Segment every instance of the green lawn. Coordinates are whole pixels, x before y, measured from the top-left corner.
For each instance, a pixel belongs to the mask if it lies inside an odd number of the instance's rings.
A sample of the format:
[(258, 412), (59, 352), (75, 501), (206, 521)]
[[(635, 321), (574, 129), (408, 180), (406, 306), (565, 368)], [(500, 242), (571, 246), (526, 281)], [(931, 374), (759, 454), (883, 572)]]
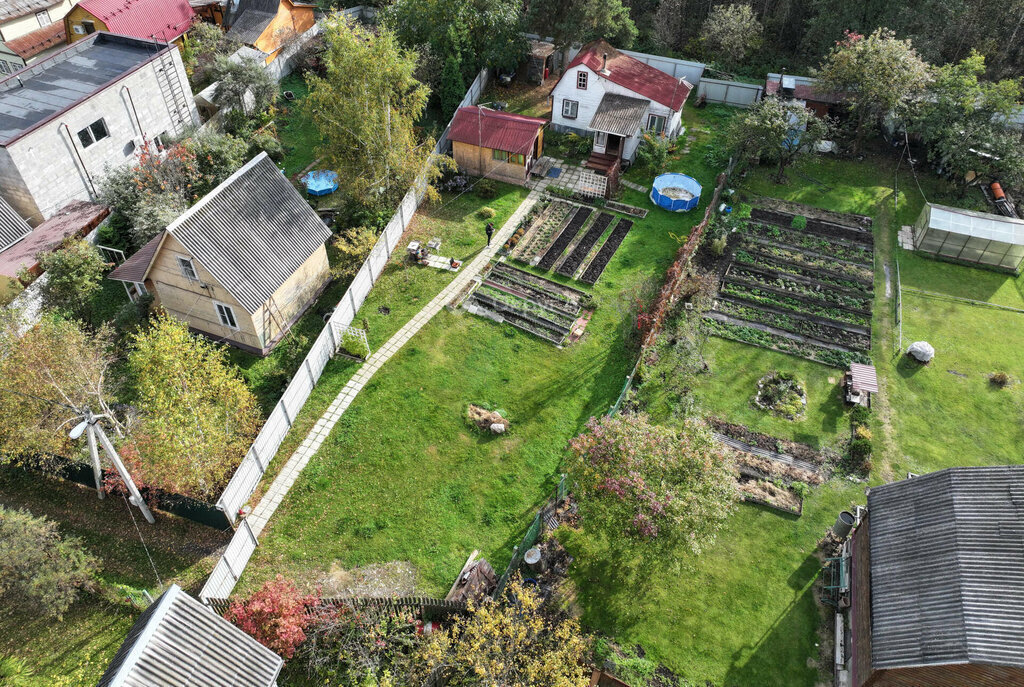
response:
[[(9, 652), (24, 659), (37, 672), (32, 684), (41, 687), (86, 687), (95, 684), (125, 637), (137, 614), (127, 604), (110, 602), (103, 594), (84, 594), (59, 621), (5, 605), (0, 608), (0, 655)], [(0, 503), (9, 508), (24, 508), (36, 515), (44, 515), (58, 522), (61, 533), (80, 538), (87, 549), (101, 560), (100, 584), (117, 583), (150, 590), (155, 597), (161, 589), (122, 497), (98, 500), (95, 492), (62, 480), (49, 480), (39, 475), (5, 467), (0, 470)], [(206, 557), (228, 542), (228, 535), (183, 519), (158, 513), (156, 525), (148, 525), (136, 510), (135, 515), (152, 559), (164, 585), (176, 582), (195, 594), (212, 568), (213, 560)]]
[(281, 92), (291, 90), (297, 98), (290, 102), (282, 100), (279, 106), (280, 112), (276, 119), (278, 136), (285, 150), (285, 157), (281, 165), (289, 178), (297, 174), (313, 163), (316, 158), (315, 148), (320, 144), (320, 137), (312, 122), (304, 114), (301, 109), (301, 101), (308, 93), (308, 86), (299, 74), (290, 74), (279, 83)]

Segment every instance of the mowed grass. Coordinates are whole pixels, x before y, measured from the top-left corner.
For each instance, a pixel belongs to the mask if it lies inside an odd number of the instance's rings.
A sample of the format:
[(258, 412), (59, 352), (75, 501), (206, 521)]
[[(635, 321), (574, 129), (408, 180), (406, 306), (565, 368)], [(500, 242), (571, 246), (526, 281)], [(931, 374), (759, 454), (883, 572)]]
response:
[(280, 112), (276, 118), (278, 136), (286, 155), (281, 165), (289, 179), (313, 163), (316, 158), (316, 148), (322, 143), (319, 133), (311, 121), (302, 110), (302, 101), (308, 94), (309, 89), (302, 77), (296, 73), (284, 78), (280, 83), (280, 92), (293, 91), (296, 100), (290, 101), (281, 100), (278, 105)]
[[(567, 440), (578, 433), (589, 417), (607, 412), (635, 361), (636, 352), (624, 343), (630, 334), (628, 294), (644, 281), (661, 278), (679, 244), (671, 234), (684, 236), (701, 215), (680, 216), (661, 212), (635, 224), (594, 290), (597, 307), (583, 340), (561, 350), (521, 331), (461, 312), (442, 311), (395, 355), (362, 390), (279, 508), (243, 581), (246, 589), (281, 571), (309, 584), (334, 565), (349, 567), (395, 560), (411, 561), (418, 570), (423, 592), (444, 595), (471, 550), (478, 549), (498, 569), (504, 566), (534, 511), (553, 488)], [(374, 347), (419, 311), (452, 275), (407, 265), (400, 256), (389, 267), (358, 316), (368, 318)], [(468, 206), (454, 213), (445, 208), (420, 211), (409, 238), (443, 237), (442, 255), (457, 245), (456, 257), (469, 258), (484, 245), (483, 225)], [(509, 433), (500, 437), (480, 434), (464, 419), (468, 403), (486, 404), (506, 411), (513, 424)], [(499, 208), (499, 199), (483, 200), (468, 194), (459, 201)], [(642, 194), (632, 194), (625, 202), (646, 203)], [(377, 310), (382, 304), (392, 309), (386, 317)]]
[[(93, 491), (68, 482), (10, 468), (0, 469), (0, 503), (9, 508), (21, 508), (56, 521), (62, 534), (79, 538), (87, 550), (100, 559), (100, 585), (115, 583), (150, 590), (155, 598), (161, 590), (149, 558), (166, 586), (174, 581), (195, 594), (214, 565), (209, 556), (228, 541), (228, 534), (179, 518), (157, 512), (157, 524), (149, 525), (136, 510), (135, 516), (145, 542), (144, 547), (123, 499), (116, 495), (100, 501)], [(114, 603), (98, 593), (84, 593), (59, 621), (10, 604), (0, 607), (0, 655), (10, 653), (24, 660), (36, 672), (31, 684), (41, 687), (87, 687), (95, 684), (124, 639), (138, 613), (124, 603)]]

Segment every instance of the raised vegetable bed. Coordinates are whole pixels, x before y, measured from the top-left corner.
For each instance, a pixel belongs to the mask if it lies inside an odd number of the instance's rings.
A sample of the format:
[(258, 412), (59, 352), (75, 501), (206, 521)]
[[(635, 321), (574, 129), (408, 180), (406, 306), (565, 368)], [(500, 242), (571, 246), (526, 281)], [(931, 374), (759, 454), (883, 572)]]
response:
[(832, 238), (826, 238), (800, 232), (795, 230), (754, 222), (747, 222), (742, 228), (743, 235), (769, 241), (781, 247), (801, 249), (834, 256), (841, 259), (869, 266), (874, 262), (872, 248), (862, 243)]
[(553, 201), (548, 207), (534, 222), (532, 226), (519, 241), (510, 255), (513, 259), (528, 263), (537, 258), (539, 254), (550, 242), (552, 238), (565, 223), (573, 206), (563, 201)]
[(580, 281), (592, 285), (596, 284), (608, 263), (634, 224), (632, 220), (620, 219), (607, 239), (580, 277)]
[(610, 224), (614, 218), (611, 214), (601, 213), (597, 218), (583, 237), (558, 268), (557, 273), (571, 278), (594, 246)]
[(594, 210), (584, 207), (579, 207), (572, 218), (545, 253), (538, 264), (541, 270), (550, 270), (557, 260), (589, 218)]

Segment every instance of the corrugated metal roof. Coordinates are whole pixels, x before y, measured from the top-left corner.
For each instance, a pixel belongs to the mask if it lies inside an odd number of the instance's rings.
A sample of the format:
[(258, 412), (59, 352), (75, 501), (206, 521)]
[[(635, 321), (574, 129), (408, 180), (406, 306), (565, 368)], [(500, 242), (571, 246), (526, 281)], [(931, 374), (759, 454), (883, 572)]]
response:
[(102, 33), (96, 33), (49, 57), (27, 67), (0, 82), (0, 143), (5, 144), (76, 105), (140, 66), (168, 48), (154, 42)]
[(130, 630), (127, 637), (98, 683), (97, 687), (262, 687), (273, 686), (284, 662), (281, 658), (235, 626), (184, 592), (177, 585), (173, 585), (140, 615)]
[(470, 144), (492, 149), (526, 155), (531, 152), (539, 131), (548, 122), (543, 119), (505, 112), (500, 112), (476, 106), (462, 107), (455, 114), (449, 132), (449, 140)]
[(230, 30), (225, 34), (228, 39), (251, 45), (257, 41), (276, 16), (276, 12), (271, 13), (254, 10), (247, 10), (238, 16), (232, 24)]
[(953, 468), (872, 489), (869, 494), (872, 637), (872, 667), (877, 670), (914, 666), (969, 663), (1024, 667), (1024, 543), (1024, 465), (1010, 466)]
[(611, 93), (605, 93), (588, 127), (592, 130), (629, 137), (635, 134), (643, 124), (644, 116), (650, 105), (650, 101)]
[(850, 369), (852, 380), (852, 389), (859, 391), (865, 391), (873, 393), (877, 393), (879, 389), (878, 385), (876, 369), (873, 365), (869, 365), (856, 363), (850, 363)]
[(928, 228), (1017, 245), (1024, 245), (1024, 220), (998, 215), (955, 208), (936, 204), (928, 203), (925, 210), (928, 214)]
[(0, 196), (0, 252), (4, 251), (30, 234), (32, 230), (26, 221)]
[(173, 41), (184, 33), (191, 27), (195, 14), (188, 0), (80, 0), (78, 5), (104, 22), (110, 32), (139, 38), (152, 38), (164, 41)]
[(108, 274), (108, 278), (117, 281), (140, 283), (144, 281), (150, 265), (164, 238), (165, 232), (161, 231), (123, 263)]
[(659, 70), (617, 50), (604, 40), (597, 40), (586, 45), (567, 67), (566, 72), (583, 63), (594, 72), (598, 72), (602, 69), (604, 53), (608, 54), (607, 67), (609, 73), (600, 75), (608, 80), (676, 111), (681, 109), (693, 86), (683, 79), (677, 79)]
[(23, 59), (28, 59), (53, 46), (65, 42), (66, 38), (64, 22), (59, 21), (6, 42), (7, 46)]
[(166, 230), (173, 236), (251, 313), (255, 313), (273, 294), (331, 235), (330, 230), (265, 153), (261, 153), (222, 183), (170, 225)]
[(0, 21), (5, 21), (37, 12), (47, 8), (56, 1), (54, 0), (2, 0), (0, 3)]

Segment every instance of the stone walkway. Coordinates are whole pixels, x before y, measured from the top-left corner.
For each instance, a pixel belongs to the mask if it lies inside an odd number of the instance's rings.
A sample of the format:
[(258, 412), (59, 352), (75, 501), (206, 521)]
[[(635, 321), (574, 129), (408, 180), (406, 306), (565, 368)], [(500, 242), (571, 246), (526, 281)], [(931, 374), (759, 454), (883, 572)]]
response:
[(629, 181), (625, 179), (620, 179), (621, 184), (626, 187), (642, 193), (647, 193), (649, 190), (649, 188), (639, 184)]
[(480, 271), (517, 228), (521, 220), (541, 197), (541, 193), (533, 189), (514, 213), (492, 238), (490, 247), (483, 249), (450, 283), (365, 362), (339, 393), (326, 411), (317, 421), (298, 448), (288, 460), (252, 513), (247, 518), (248, 524), (255, 535), (259, 536), (283, 499), (310, 460), (314, 456), (337, 422), (359, 392), (381, 367), (413, 337), (419, 330), (466, 286)]

